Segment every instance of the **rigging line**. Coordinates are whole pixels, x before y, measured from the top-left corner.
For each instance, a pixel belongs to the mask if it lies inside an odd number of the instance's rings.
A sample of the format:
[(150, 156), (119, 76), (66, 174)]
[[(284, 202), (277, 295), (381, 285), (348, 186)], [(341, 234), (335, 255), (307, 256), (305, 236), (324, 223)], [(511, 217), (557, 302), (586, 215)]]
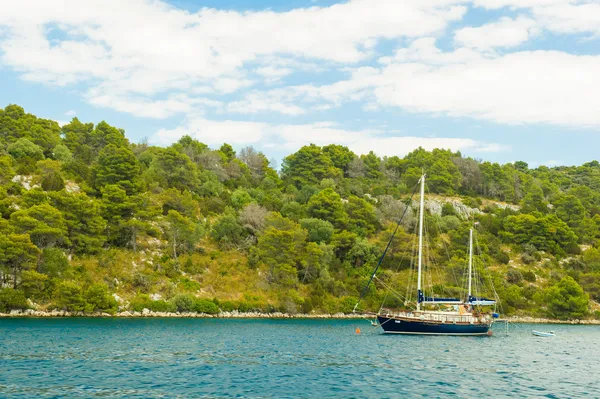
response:
[[(407, 205), (401, 217), (398, 221), (391, 237), (371, 276), (371, 277), (365, 286), (353, 310), (353, 314), (355, 312), (359, 304), (363, 298), (366, 294), (367, 290), (374, 278), (378, 270), (381, 265), (386, 254), (399, 228), (401, 223), (409, 208)], [(416, 184), (414, 188), (409, 201), (412, 203), (412, 199), (414, 196), (420, 184)]]
[[(396, 262), (395, 268), (391, 268), (392, 272), (399, 273), (400, 268), (402, 264), (406, 257), (406, 251), (401, 251), (401, 256), (399, 262)], [(381, 312), (389, 296), (389, 290), (388, 290), (380, 306), (379, 311)], [(394, 246), (391, 246), (389, 252), (389, 256), (392, 256), (395, 252), (396, 250)], [(414, 250), (414, 245), (410, 247)], [(376, 279), (380, 281), (382, 280), (378, 279)], [(412, 263), (412, 258), (411, 261)]]
[(407, 284), (407, 293), (405, 301), (406, 303), (412, 299), (411, 293), (413, 288), (415, 271), (415, 263), (417, 248), (417, 224), (415, 224), (413, 228), (412, 234), (411, 245), (412, 250), (411, 253), (411, 257), (409, 273)]
[[(442, 217), (440, 214), (440, 219), (436, 218), (434, 218), (438, 232), (440, 236), (440, 240), (446, 253), (449, 262), (451, 258), (448, 247), (443, 237), (442, 236), (442, 232), (440, 224), (440, 221)], [(459, 282), (457, 276), (456, 277), (456, 272), (453, 267), (451, 270), (455, 285), (459, 287)], [(426, 184), (426, 189), (428, 194), (431, 195), (431, 194)]]
[[(405, 250), (404, 252), (403, 250), (399, 261), (396, 265), (394, 269), (391, 269), (396, 273), (398, 273), (401, 266), (406, 256)], [(388, 289), (380, 307), (379, 311), (381, 311), (383, 308), (389, 296), (389, 292), (392, 291), (393, 293), (393, 290), (392, 290), (388, 288)], [(395, 251), (394, 247), (391, 247), (390, 251), (390, 255), (392, 255)], [(379, 278), (375, 277), (378, 281), (382, 281)]]
[[(485, 273), (486, 276), (489, 282), (491, 288), (494, 295), (494, 299), (495, 299), (497, 303), (500, 303), (500, 299), (495, 288), (492, 277), (491, 273), (487, 272), (489, 273)], [(479, 253), (481, 253), (481, 251), (478, 239), (476, 237), (476, 245)], [(499, 308), (502, 308), (501, 304)]]
[(394, 290), (388, 285), (376, 276), (375, 275), (375, 279), (379, 282), (386, 288), (394, 295), (399, 299), (402, 300), (404, 299), (403, 295), (399, 293)]

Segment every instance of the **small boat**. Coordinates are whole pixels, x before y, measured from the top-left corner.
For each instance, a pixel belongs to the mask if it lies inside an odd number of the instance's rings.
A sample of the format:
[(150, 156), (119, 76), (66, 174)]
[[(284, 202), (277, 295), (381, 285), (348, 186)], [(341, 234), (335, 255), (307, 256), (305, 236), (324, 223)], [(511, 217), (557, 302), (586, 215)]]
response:
[(533, 335), (541, 337), (554, 337), (555, 335), (554, 331), (546, 332), (537, 331), (533, 330), (532, 333)]

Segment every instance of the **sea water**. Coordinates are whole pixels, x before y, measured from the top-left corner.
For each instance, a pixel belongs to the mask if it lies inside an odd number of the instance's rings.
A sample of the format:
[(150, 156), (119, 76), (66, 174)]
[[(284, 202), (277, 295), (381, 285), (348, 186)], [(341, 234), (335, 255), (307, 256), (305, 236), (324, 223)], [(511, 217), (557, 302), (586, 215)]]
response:
[[(175, 319), (0, 319), (0, 398), (378, 398), (461, 398), (544, 397), (549, 398), (600, 397), (600, 326), (540, 325), (512, 324), (506, 337), (504, 325), (496, 324), (493, 337), (452, 337), (384, 335), (365, 320)], [(533, 337), (532, 329), (554, 330), (557, 337), (547, 338)]]

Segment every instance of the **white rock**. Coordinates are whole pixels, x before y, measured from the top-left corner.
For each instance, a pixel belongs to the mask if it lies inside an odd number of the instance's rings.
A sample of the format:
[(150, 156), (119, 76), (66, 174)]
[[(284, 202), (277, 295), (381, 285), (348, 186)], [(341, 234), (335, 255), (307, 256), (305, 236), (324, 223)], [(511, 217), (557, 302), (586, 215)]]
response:
[(76, 183), (72, 181), (66, 181), (65, 184), (65, 191), (67, 191), (69, 193), (79, 193), (81, 190), (80, 186)]
[(154, 294), (150, 294), (150, 299), (154, 301), (157, 301), (162, 299), (162, 295), (158, 293)]

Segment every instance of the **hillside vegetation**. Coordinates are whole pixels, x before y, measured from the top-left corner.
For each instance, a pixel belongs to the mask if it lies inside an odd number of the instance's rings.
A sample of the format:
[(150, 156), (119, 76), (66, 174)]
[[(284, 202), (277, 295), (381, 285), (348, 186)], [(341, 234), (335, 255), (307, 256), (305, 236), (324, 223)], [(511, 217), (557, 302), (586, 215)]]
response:
[[(56, 122), (35, 117), (14, 104), (0, 112), (0, 312), (26, 308), (114, 312), (119, 308), (136, 310), (220, 312), (232, 310), (336, 313), (350, 311), (381, 254), (423, 169), (429, 176), (428, 222), (439, 227), (431, 233), (429, 260), (441, 267), (434, 280), (436, 292), (456, 294), (461, 283), (452, 277), (466, 265), (468, 230), (477, 220), (480, 274), (493, 281), (505, 313), (560, 318), (599, 317), (596, 301), (600, 301), (600, 164), (594, 160), (581, 166), (529, 169), (525, 161), (502, 165), (471, 159), (450, 151), (417, 149), (404, 157), (379, 157), (372, 152), (358, 156), (342, 145), (306, 146), (285, 158), (280, 171), (275, 170), (264, 155), (250, 147), (235, 152), (228, 143), (215, 150), (187, 136), (166, 148), (128, 142), (123, 131), (106, 123), (83, 123), (76, 118), (61, 128)], [(409, 214), (380, 271), (375, 289), (370, 290), (361, 308), (377, 309), (385, 296), (382, 284), (405, 287), (409, 276), (415, 218)]]

